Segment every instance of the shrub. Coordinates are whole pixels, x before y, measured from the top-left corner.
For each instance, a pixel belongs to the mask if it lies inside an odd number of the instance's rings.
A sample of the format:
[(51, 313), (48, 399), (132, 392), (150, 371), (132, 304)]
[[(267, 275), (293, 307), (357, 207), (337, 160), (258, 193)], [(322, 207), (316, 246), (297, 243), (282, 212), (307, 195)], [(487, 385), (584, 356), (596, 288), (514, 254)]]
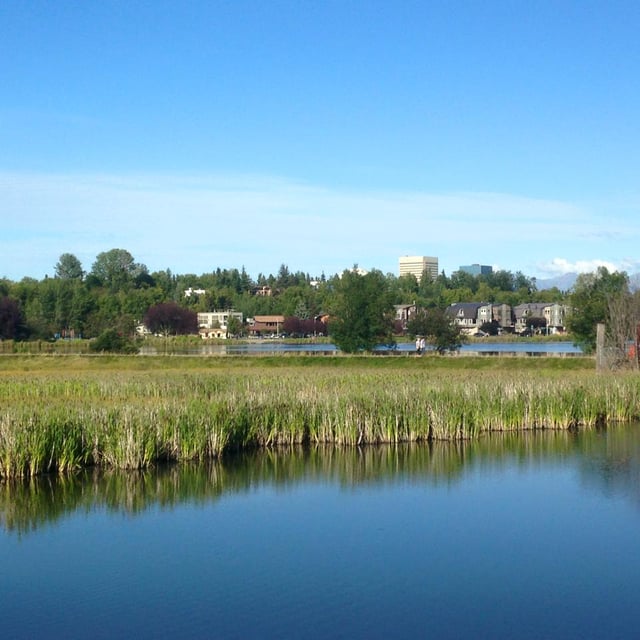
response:
[(132, 340), (128, 337), (120, 333), (115, 329), (107, 329), (100, 334), (96, 339), (91, 342), (90, 349), (95, 352), (125, 353), (137, 353), (138, 349)]

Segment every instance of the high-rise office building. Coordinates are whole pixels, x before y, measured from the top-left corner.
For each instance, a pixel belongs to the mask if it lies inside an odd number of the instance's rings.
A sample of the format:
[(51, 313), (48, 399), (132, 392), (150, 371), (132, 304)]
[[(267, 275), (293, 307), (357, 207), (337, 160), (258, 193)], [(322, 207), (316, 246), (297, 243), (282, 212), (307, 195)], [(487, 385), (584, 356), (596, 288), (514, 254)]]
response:
[(460, 266), (458, 270), (475, 276), (482, 275), (491, 275), (493, 271), (492, 267), (487, 265), (482, 265), (475, 263), (471, 265)]
[(413, 274), (419, 282), (426, 271), (431, 279), (435, 279), (438, 275), (438, 258), (429, 256), (405, 256), (399, 258), (399, 275), (402, 276), (408, 274)]

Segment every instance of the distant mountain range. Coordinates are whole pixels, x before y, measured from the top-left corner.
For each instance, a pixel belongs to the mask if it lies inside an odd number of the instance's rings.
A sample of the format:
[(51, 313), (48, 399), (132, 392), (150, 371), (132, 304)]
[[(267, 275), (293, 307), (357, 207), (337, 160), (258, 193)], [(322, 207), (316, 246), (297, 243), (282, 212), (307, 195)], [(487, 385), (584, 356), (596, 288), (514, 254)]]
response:
[[(568, 273), (553, 278), (543, 279), (537, 279), (536, 282), (537, 289), (540, 291), (550, 289), (556, 287), (563, 292), (570, 290), (574, 285), (579, 274), (577, 273)], [(640, 273), (638, 273), (629, 275), (630, 285), (631, 290), (635, 291), (640, 289)]]
[(536, 286), (539, 291), (550, 289), (557, 287), (561, 292), (567, 291), (572, 288), (576, 281), (578, 274), (576, 273), (567, 273), (562, 275), (546, 279), (536, 279)]

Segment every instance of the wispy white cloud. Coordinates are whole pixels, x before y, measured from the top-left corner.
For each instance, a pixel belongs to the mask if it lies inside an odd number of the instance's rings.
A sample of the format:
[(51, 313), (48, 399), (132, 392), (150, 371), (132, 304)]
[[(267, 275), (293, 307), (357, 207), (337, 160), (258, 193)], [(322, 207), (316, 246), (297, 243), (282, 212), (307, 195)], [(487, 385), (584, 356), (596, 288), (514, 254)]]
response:
[(610, 262), (596, 259), (592, 260), (580, 260), (573, 262), (563, 258), (553, 258), (550, 262), (540, 264), (540, 268), (543, 272), (554, 275), (561, 275), (571, 273), (584, 273), (596, 271), (600, 267), (605, 267), (611, 271), (617, 270), (616, 265)]
[(179, 273), (202, 273), (219, 267), (246, 267), (250, 274), (275, 272), (281, 263), (316, 275), (323, 271), (329, 275), (354, 265), (396, 272), (398, 256), (410, 254), (439, 256), (441, 268), (449, 272), (467, 263), (500, 264), (503, 268), (528, 274), (589, 270), (589, 265), (616, 265), (610, 257), (622, 248), (618, 234), (610, 247), (603, 235), (620, 230), (609, 216), (605, 223), (585, 207), (573, 203), (489, 193), (428, 193), (334, 189), (267, 176), (109, 175), (71, 175), (0, 173), (0, 211), (3, 230), (0, 236), (0, 275), (41, 277), (51, 271), (61, 252), (73, 252), (88, 269), (98, 253), (114, 247), (125, 248), (152, 270), (167, 268)]
[(640, 270), (640, 259), (623, 258), (615, 262), (599, 259), (571, 261), (563, 258), (554, 258), (550, 261), (538, 265), (540, 271), (545, 274), (553, 276), (562, 275), (572, 273), (589, 273), (594, 272), (600, 267), (604, 267), (611, 271), (626, 271), (629, 273), (634, 273)]

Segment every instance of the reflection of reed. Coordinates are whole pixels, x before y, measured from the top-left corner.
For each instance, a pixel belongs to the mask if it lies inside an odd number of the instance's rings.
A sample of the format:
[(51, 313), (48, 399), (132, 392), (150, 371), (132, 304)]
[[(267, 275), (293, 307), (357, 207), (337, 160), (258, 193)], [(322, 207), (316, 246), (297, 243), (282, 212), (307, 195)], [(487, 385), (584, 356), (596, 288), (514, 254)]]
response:
[(153, 507), (168, 509), (187, 503), (213, 504), (221, 495), (248, 491), (265, 485), (286, 488), (308, 482), (334, 483), (345, 488), (403, 483), (438, 485), (458, 482), (465, 472), (475, 468), (498, 468), (504, 465), (529, 465), (535, 462), (556, 463), (577, 459), (583, 473), (599, 486), (615, 487), (615, 482), (637, 481), (640, 470), (640, 427), (610, 428), (605, 432), (534, 431), (523, 433), (494, 433), (476, 440), (358, 447), (300, 446), (262, 449), (230, 455), (221, 460), (198, 463), (166, 464), (142, 471), (90, 470), (79, 474), (8, 480), (0, 484), (0, 523), (6, 530), (25, 533), (75, 512), (101, 510), (137, 514)]
[(599, 443), (589, 443), (586, 450), (588, 455), (581, 459), (580, 466), (581, 479), (586, 486), (599, 490), (605, 495), (620, 495), (630, 499), (640, 508), (640, 425), (636, 425), (632, 428), (618, 425), (604, 431)]

